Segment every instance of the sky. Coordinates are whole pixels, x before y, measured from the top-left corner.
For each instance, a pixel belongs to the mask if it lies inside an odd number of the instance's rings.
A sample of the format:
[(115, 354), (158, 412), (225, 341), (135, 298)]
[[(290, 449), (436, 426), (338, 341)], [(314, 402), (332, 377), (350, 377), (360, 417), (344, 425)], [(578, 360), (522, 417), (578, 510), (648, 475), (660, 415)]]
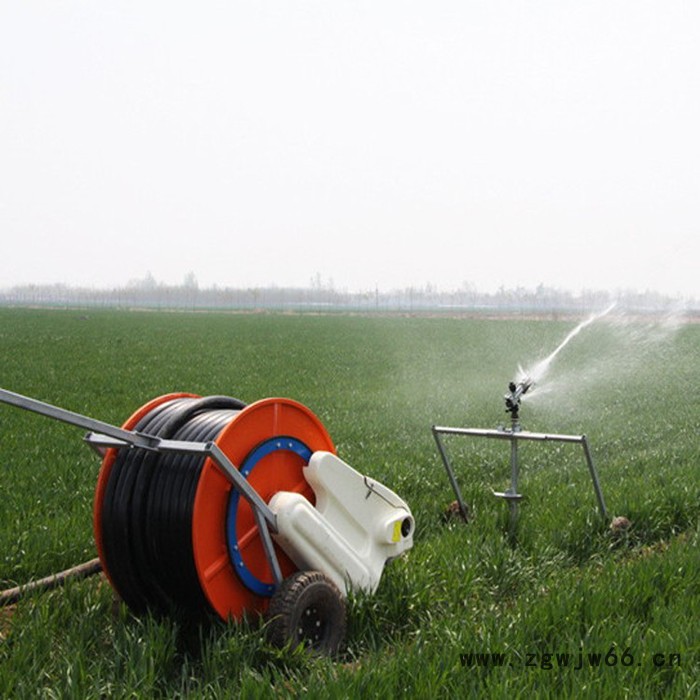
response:
[(98, 288), (120, 286), (149, 275), (165, 284), (179, 284), (194, 274), (201, 287), (308, 286), (313, 279), (349, 291), (431, 286), (446, 291), (470, 286), (481, 291), (543, 285), (569, 290), (651, 290), (675, 296), (700, 296), (700, 3), (672, 0), (430, 0), (267, 0), (7, 1), (0, 3), (0, 286), (64, 283)]

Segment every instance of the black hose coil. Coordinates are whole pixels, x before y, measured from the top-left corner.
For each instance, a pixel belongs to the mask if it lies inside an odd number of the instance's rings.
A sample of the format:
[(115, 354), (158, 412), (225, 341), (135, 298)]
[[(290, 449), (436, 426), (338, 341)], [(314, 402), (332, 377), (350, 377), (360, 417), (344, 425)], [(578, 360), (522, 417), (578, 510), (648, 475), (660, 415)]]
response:
[[(192, 551), (192, 517), (195, 493), (205, 458), (199, 455), (154, 452), (139, 448), (121, 449), (109, 474), (102, 507), (101, 524), (105, 566), (118, 593), (131, 610), (138, 614), (148, 611), (167, 615), (176, 614), (199, 619), (211, 611), (199, 582)], [(134, 428), (138, 432), (163, 438), (204, 443), (215, 440), (224, 428), (246, 404), (237, 399), (219, 396), (203, 398), (177, 398), (159, 405), (143, 417)]]

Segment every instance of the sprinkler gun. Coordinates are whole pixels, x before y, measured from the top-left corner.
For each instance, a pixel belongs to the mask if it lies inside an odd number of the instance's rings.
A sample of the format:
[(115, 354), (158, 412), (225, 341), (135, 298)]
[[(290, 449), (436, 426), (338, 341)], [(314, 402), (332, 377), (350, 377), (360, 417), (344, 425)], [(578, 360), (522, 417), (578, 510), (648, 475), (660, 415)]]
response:
[(570, 332), (552, 353), (532, 368), (532, 376), (520, 368), (518, 373), (519, 379), (509, 382), (508, 391), (504, 396), (506, 412), (511, 415), (511, 427), (500, 426), (498, 430), (437, 426), (433, 425), (432, 430), (438, 449), (456, 498), (456, 508), (451, 507), (450, 512), (459, 512), (465, 521), (468, 520), (468, 510), (461, 493), (454, 470), (441, 436), (446, 435), (456, 435), (480, 437), (508, 441), (511, 449), (511, 483), (509, 488), (502, 492), (494, 491), (494, 495), (506, 500), (510, 508), (510, 532), (514, 532), (517, 514), (517, 503), (523, 496), (517, 491), (519, 472), (518, 443), (522, 440), (548, 442), (574, 443), (582, 445), (602, 519), (608, 519), (606, 507), (586, 435), (565, 435), (529, 432), (521, 429), (519, 413), (522, 398), (535, 384), (535, 378), (541, 380), (556, 356), (582, 329), (609, 313), (616, 306), (613, 304), (604, 311), (585, 320)]
[(509, 393), (504, 396), (506, 407), (506, 412), (511, 413), (512, 419), (515, 424), (519, 417), (519, 410), (522, 396), (534, 385), (534, 381), (528, 376), (526, 376), (517, 383), (512, 381), (508, 385)]
[(506, 441), (510, 443), (510, 459), (511, 475), (510, 486), (504, 491), (493, 491), (494, 496), (504, 499), (508, 503), (510, 511), (510, 533), (515, 533), (518, 503), (524, 496), (518, 492), (519, 468), (518, 442), (523, 441), (573, 443), (582, 446), (601, 515), (604, 520), (608, 518), (607, 510), (587, 439), (585, 435), (568, 435), (530, 432), (521, 429), (519, 415), (522, 397), (535, 386), (535, 379), (521, 370), (519, 379), (509, 382), (508, 393), (504, 396), (506, 412), (511, 414), (512, 423), (510, 427), (501, 426), (497, 429), (464, 428), (439, 426), (433, 426), (432, 431), (449, 480), (457, 500), (450, 508), (450, 512), (458, 512), (466, 522), (469, 518), (469, 510), (459, 487), (456, 474), (441, 436), (446, 435), (472, 436)]

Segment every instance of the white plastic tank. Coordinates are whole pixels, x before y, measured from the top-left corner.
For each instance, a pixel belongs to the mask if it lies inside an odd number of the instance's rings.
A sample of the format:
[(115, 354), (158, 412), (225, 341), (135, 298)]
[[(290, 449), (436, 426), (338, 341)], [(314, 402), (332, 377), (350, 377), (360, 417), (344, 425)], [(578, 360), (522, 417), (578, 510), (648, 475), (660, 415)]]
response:
[(407, 504), (387, 487), (361, 474), (330, 452), (314, 452), (304, 470), (304, 475), (316, 495), (316, 507), (298, 493), (278, 492), (270, 501), (269, 506), (277, 518), (278, 531), (273, 537), (301, 570), (320, 570), (329, 576), (345, 595), (351, 589), (373, 593), (378, 585), (386, 562), (411, 548), (413, 543), (414, 521)]

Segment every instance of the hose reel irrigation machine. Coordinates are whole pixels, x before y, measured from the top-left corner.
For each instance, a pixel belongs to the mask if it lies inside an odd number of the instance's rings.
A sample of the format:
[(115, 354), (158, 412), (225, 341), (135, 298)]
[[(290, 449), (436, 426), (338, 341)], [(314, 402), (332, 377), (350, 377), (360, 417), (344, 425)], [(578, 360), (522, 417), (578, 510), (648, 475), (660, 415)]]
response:
[(85, 440), (102, 458), (94, 499), (93, 528), (101, 568), (118, 594), (134, 613), (184, 614), (189, 618), (202, 619), (212, 612), (225, 620), (264, 613), (269, 639), (278, 646), (304, 644), (317, 652), (332, 653), (339, 648), (345, 633), (345, 598), (350, 590), (376, 591), (386, 562), (411, 548), (415, 523), (407, 504), (388, 488), (358, 472), (338, 458), (330, 436), (318, 418), (305, 406), (289, 399), (269, 398), (247, 405), (236, 399), (218, 396), (205, 398), (183, 393), (165, 395), (148, 402), (118, 427), (0, 388), (0, 401), (88, 430)]

